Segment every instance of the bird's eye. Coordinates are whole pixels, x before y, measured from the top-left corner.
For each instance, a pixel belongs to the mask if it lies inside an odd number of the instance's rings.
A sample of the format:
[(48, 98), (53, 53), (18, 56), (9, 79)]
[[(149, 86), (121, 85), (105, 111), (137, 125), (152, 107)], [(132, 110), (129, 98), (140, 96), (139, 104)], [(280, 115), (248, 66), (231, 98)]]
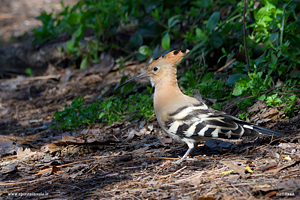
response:
[(158, 69), (159, 68), (155, 67), (154, 66), (153, 71), (157, 71)]

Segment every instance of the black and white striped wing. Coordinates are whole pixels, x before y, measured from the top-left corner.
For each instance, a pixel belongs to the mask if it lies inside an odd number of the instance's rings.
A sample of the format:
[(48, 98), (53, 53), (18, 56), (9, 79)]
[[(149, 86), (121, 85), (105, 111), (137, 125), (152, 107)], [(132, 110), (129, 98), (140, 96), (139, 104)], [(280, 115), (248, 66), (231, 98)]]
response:
[(198, 105), (191, 105), (182, 107), (178, 109), (174, 112), (169, 115), (169, 120), (165, 124), (165, 128), (170, 135), (172, 136), (183, 138), (191, 138), (195, 140), (199, 140), (197, 138), (209, 137), (231, 139), (238, 139), (244, 136), (254, 136), (259, 134), (274, 135), (281, 137), (283, 134), (253, 125), (249, 123), (243, 121), (239, 119), (222, 112), (211, 109), (207, 109), (206, 105), (200, 104)]
[(185, 106), (180, 108), (174, 112), (169, 115), (169, 120), (165, 123), (165, 127), (168, 133), (176, 135), (180, 137), (185, 137), (197, 139), (195, 138), (200, 137), (211, 137), (231, 139), (237, 139), (244, 135), (244, 128), (240, 125), (224, 115), (216, 114), (207, 109), (203, 109), (203, 105), (191, 105), (189, 106)]

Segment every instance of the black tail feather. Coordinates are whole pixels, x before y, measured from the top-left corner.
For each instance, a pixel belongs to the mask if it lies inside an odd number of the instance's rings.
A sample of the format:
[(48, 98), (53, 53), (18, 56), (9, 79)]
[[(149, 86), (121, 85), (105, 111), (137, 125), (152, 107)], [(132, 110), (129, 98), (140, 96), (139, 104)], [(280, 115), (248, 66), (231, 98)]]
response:
[(268, 129), (264, 128), (254, 125), (244, 125), (244, 128), (248, 128), (249, 126), (249, 129), (253, 128), (251, 129), (260, 133), (260, 134), (267, 135), (273, 135), (279, 137), (284, 137), (285, 135), (281, 133)]

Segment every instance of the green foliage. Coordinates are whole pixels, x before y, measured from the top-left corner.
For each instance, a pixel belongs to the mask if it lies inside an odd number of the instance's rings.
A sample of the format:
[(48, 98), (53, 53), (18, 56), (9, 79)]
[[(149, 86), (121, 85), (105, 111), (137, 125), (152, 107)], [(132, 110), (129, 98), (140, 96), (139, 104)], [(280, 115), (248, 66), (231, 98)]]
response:
[(32, 68), (26, 68), (25, 71), (25, 73), (31, 77), (34, 77), (34, 75), (31, 69)]
[[(122, 52), (120, 57), (115, 61), (121, 64), (126, 60), (134, 56), (140, 61), (147, 59), (152, 54), (155, 59), (158, 55), (160, 45), (166, 50), (178, 45), (184, 48), (190, 45), (194, 46), (188, 66), (178, 70), (181, 79), (180, 84), (189, 94), (194, 88), (198, 88), (203, 97), (217, 99), (213, 107), (219, 109), (229, 99), (244, 96), (253, 96), (237, 103), (238, 107), (244, 110), (255, 103), (264, 92), (272, 90), (279, 79), (284, 82), (283, 90), (291, 90), (294, 85), (300, 84), (299, 80), (300, 50), (300, 31), (299, 4), (288, 1), (266, 0), (260, 2), (251, 0), (247, 3), (246, 23), (250, 73), (243, 59), (238, 59), (220, 73), (214, 74), (217, 69), (223, 66), (230, 60), (236, 57), (236, 52), (243, 53), (244, 51), (242, 14), (244, 5), (243, 1), (222, 1), (202, 0), (198, 1), (178, 0), (149, 1), (117, 0), (108, 1), (88, 0), (81, 0), (73, 7), (65, 6), (63, 11), (55, 15), (43, 13), (37, 18), (43, 22), (43, 26), (35, 30), (35, 41), (42, 43), (57, 36), (62, 33), (67, 33), (72, 37), (64, 50), (73, 54), (74, 60), (80, 59), (79, 66), (82, 70), (91, 62), (99, 62), (99, 53), (106, 50)], [(267, 103), (274, 106), (290, 100), (289, 108), (285, 110), (288, 117), (292, 115), (295, 105), (289, 97), (278, 95), (272, 97), (273, 93), (263, 98)], [(87, 30), (93, 33), (91, 39), (84, 43), (80, 43)], [(130, 91), (135, 84), (132, 84), (123, 88), (123, 92)], [(104, 121), (109, 121), (102, 113)], [(81, 51), (84, 47), (88, 51)]]
[(243, 112), (243, 113), (238, 115), (239, 118), (243, 120), (246, 120), (249, 116), (249, 114), (245, 112)]
[(294, 117), (294, 112), (297, 108), (295, 106), (297, 102), (298, 100), (299, 102), (299, 96), (298, 98), (295, 94), (290, 96), (285, 94), (284, 95), (280, 95), (277, 93), (273, 93), (275, 94), (264, 95), (266, 94), (261, 95), (258, 99), (263, 100), (265, 101), (267, 105), (274, 106), (283, 105), (285, 104), (283, 111), (285, 111), (285, 115), (288, 117)]
[(110, 123), (123, 121), (127, 120), (131, 121), (132, 120), (143, 118), (150, 120), (154, 116), (154, 112), (152, 107), (152, 100), (149, 96), (149, 94), (141, 93), (137, 94), (131, 95), (126, 99), (119, 97), (111, 97), (104, 100), (100, 100), (93, 104), (84, 107), (84, 97), (76, 97), (72, 103), (70, 107), (66, 107), (63, 111), (56, 111), (54, 115), (54, 119), (53, 126), (58, 128), (69, 129), (76, 128), (83, 125), (90, 125), (96, 122), (103, 123)]
[(266, 75), (263, 79), (263, 72), (257, 72), (259, 73), (253, 72), (255, 73), (249, 73), (248, 75), (250, 79), (250, 81), (248, 78), (244, 76), (240, 77), (240, 79), (236, 81), (234, 89), (232, 94), (235, 96), (239, 96), (243, 94), (249, 94), (249, 90), (253, 95), (257, 95), (260, 92), (268, 89), (271, 87), (272, 79), (273, 78), (269, 75)]

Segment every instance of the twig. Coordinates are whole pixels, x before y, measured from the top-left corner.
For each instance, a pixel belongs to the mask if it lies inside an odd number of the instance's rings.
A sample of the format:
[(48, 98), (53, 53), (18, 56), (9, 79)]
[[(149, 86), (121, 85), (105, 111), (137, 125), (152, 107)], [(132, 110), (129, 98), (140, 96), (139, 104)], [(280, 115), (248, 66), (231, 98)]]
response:
[(173, 173), (161, 176), (158, 178), (163, 178), (168, 177), (174, 175), (178, 173), (187, 167), (188, 166), (186, 166), (182, 167), (182, 168), (178, 170)]
[(246, 58), (247, 68), (248, 73), (250, 73), (249, 62), (249, 60), (247, 51), (247, 47), (246, 32), (246, 24), (245, 19), (246, 21), (245, 17), (246, 13), (246, 0), (244, 0), (244, 4), (243, 15), (243, 26), (244, 42), (245, 58)]
[(237, 60), (234, 58), (232, 59), (222, 67), (217, 70), (214, 74), (215, 74), (224, 70), (228, 67), (234, 62)]
[(90, 170), (85, 173), (87, 174), (92, 171), (92, 170), (98, 166), (98, 164), (95, 164)]

